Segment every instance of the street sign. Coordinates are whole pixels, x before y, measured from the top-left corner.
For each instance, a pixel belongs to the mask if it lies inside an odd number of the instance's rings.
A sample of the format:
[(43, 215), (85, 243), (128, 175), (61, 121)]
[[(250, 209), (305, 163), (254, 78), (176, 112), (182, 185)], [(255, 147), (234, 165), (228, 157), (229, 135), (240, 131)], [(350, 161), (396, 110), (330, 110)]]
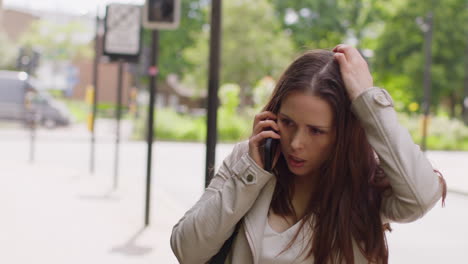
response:
[(180, 14), (180, 0), (146, 0), (145, 5), (143, 11), (143, 27), (149, 29), (155, 30), (162, 29), (175, 29), (179, 26)]
[(122, 59), (126, 61), (137, 61), (140, 52), (141, 42), (141, 7), (137, 5), (121, 4), (109, 4), (106, 9), (104, 43), (104, 55), (109, 56), (111, 60), (117, 60)]

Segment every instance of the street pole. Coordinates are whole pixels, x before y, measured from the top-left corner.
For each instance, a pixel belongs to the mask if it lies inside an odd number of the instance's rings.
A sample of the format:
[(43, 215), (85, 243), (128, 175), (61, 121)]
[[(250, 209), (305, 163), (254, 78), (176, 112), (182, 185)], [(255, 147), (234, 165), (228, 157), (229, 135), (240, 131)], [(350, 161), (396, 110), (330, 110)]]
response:
[(30, 61), (26, 68), (27, 80), (23, 82), (23, 88), (25, 92), (25, 105), (27, 116), (27, 121), (29, 126), (30, 132), (30, 146), (29, 161), (31, 164), (34, 163), (35, 158), (36, 138), (36, 133), (37, 125), (41, 122), (38, 119), (38, 111), (37, 106), (33, 102), (33, 91), (29, 91), (28, 87), (27, 82), (31, 76), (31, 64), (30, 66), (31, 61)]
[(151, 181), (152, 157), (152, 147), (154, 131), (154, 106), (156, 98), (157, 86), (158, 63), (159, 43), (159, 30), (152, 30), (152, 44), (150, 66), (149, 72), (150, 76), (150, 83), (149, 90), (150, 94), (148, 110), (147, 140), (147, 178), (146, 187), (145, 220), (145, 227), (149, 226), (150, 222)]
[(100, 24), (99, 11), (99, 7), (96, 12), (95, 31), (95, 40), (94, 47), (95, 51), (93, 63), (93, 95), (91, 125), (91, 134), (90, 165), (90, 173), (94, 173), (95, 169), (95, 142), (96, 144), (95, 135), (95, 121), (97, 112), (98, 92), (98, 69), (100, 52), (99, 43), (99, 32)]
[(218, 96), (220, 65), (221, 34), (222, 0), (213, 0), (212, 3), (211, 17), (210, 38), (209, 72), (208, 89), (207, 129), (206, 148), (206, 156), (205, 179), (205, 187), (208, 186), (211, 179), (213, 177), (215, 160), (215, 154), (217, 139), (217, 112), (219, 103)]
[[(28, 88), (26, 88), (26, 83), (24, 83), (24, 88), (26, 92), (26, 112), (28, 116), (28, 117), (27, 121), (30, 129), (30, 150), (29, 161), (31, 164), (34, 163), (35, 155), (36, 130), (37, 120), (37, 111), (36, 106), (33, 105), (32, 92), (33, 91), (27, 91)], [(28, 73), (28, 77), (29, 79), (29, 75)]]
[[(466, 34), (466, 41), (465, 46), (466, 44), (465, 51), (465, 69), (464, 88), (464, 95), (462, 98), (462, 118), (465, 125), (468, 126), (468, 31), (464, 34)], [(468, 9), (468, 4), (467, 7)]]
[(30, 132), (30, 155), (29, 159), (30, 163), (32, 163), (34, 162), (35, 152), (36, 131), (36, 120), (35, 111), (33, 110), (31, 115), (32, 115), (31, 125)]
[(120, 135), (120, 124), (121, 114), (122, 96), (123, 74), (124, 61), (121, 59), (119, 59), (118, 64), (118, 86), (117, 97), (116, 120), (116, 128), (115, 149), (114, 172), (114, 190), (117, 189), (118, 185), (118, 169), (119, 157)]
[(432, 43), (433, 21), (433, 13), (430, 11), (427, 15), (425, 21), (424, 34), (425, 42), (424, 46), (425, 62), (423, 82), (424, 86), (424, 95), (423, 112), (424, 110), (422, 133), (422, 150), (425, 152), (427, 148), (426, 144), (427, 138), (428, 120), (430, 112), (431, 96), (431, 75), (432, 53)]

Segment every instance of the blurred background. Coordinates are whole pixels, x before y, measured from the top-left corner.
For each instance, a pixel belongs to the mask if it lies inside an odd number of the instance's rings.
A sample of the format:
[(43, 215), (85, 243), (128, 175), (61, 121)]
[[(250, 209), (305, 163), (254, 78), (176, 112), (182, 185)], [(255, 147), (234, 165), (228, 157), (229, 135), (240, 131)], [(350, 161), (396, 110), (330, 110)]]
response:
[[(202, 194), (205, 184), (209, 90), (209, 63), (212, 2), (207, 0), (180, 0), (180, 21), (176, 28), (159, 30), (158, 67), (153, 67), (152, 30), (141, 28), (138, 55), (129, 60), (116, 61), (106, 50), (106, 37), (110, 27), (105, 23), (106, 6), (116, 4), (129, 4), (141, 8), (146, 1), (118, 1), (0, 0), (0, 235), (0, 263), (178, 263), (170, 250), (169, 239), (172, 227)], [(394, 231), (388, 235), (391, 263), (467, 263), (465, 253), (468, 249), (468, 67), (468, 0), (415, 1), (405, 0), (233, 0), (222, 2), (222, 13), (217, 122), (216, 169), (236, 142), (247, 139), (250, 135), (253, 117), (263, 107), (281, 73), (296, 56), (309, 49), (332, 49), (338, 42), (356, 46), (368, 62), (376, 85), (385, 88), (393, 97), (400, 121), (436, 168), (445, 176), (449, 189), (445, 209), (440, 203), (424, 218), (411, 224), (393, 225)], [(148, 132), (153, 136), (150, 183), (148, 179)], [(150, 88), (154, 79), (156, 84), (155, 109), (151, 111)], [(148, 128), (149, 112), (154, 114), (154, 131)]]

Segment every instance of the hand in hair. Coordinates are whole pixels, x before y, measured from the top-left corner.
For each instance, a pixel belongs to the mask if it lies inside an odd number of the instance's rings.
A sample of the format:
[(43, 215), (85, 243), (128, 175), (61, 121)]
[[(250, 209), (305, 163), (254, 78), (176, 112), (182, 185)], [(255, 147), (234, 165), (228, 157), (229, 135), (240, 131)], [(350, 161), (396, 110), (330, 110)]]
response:
[(368, 65), (357, 49), (349, 45), (343, 44), (338, 44), (333, 50), (335, 59), (337, 60), (340, 66), (340, 69), (345, 86), (351, 101), (358, 97), (363, 91), (373, 86), (373, 79), (368, 67)]
[[(273, 113), (268, 111), (264, 111), (256, 115), (254, 120), (252, 136), (249, 139), (249, 154), (252, 159), (262, 168), (264, 167), (261, 148), (262, 149), (266, 138), (280, 139), (279, 131), (279, 127), (276, 122), (277, 116)], [(273, 165), (278, 161), (279, 154), (278, 150), (274, 158)], [(272, 128), (274, 130), (268, 130)]]

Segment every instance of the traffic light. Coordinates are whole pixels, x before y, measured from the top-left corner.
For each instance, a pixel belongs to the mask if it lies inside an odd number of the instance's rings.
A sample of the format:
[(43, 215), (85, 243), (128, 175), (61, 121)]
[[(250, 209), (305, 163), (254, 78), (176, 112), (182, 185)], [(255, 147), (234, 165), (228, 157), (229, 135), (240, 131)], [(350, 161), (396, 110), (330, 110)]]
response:
[(21, 47), (18, 54), (16, 64), (16, 70), (20, 71), (24, 71), (25, 67), (30, 64), (30, 58), (26, 53), (26, 51), (24, 47)]
[(146, 0), (144, 8), (143, 23), (144, 27), (150, 29), (174, 29), (178, 27), (180, 18), (180, 0)]
[(23, 47), (21, 47), (19, 51), (19, 52), (16, 63), (16, 69), (19, 71), (24, 71), (30, 74), (32, 74), (36, 71), (39, 66), (40, 57), (40, 53), (36, 50)]
[(32, 74), (38, 69), (40, 60), (40, 53), (38, 51), (34, 50), (33, 49), (31, 56), (31, 61), (29, 65), (28, 70), (27, 72)]

